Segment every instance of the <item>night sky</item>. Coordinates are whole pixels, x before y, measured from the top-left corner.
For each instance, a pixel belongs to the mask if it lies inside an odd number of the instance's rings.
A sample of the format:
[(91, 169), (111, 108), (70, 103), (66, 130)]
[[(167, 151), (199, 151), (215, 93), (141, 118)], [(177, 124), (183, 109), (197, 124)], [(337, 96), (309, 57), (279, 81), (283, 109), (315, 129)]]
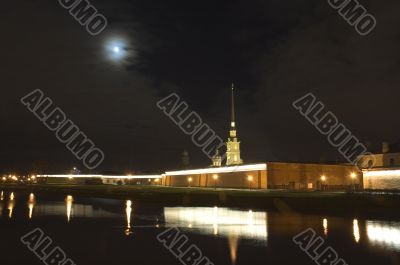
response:
[[(41, 89), (105, 153), (105, 161), (96, 171), (145, 172), (178, 168), (183, 150), (188, 150), (193, 166), (210, 165), (209, 160), (174, 123), (157, 108), (155, 103), (172, 92), (178, 93), (223, 139), (228, 138), (230, 87), (233, 81), (236, 87), (237, 117), (238, 136), (242, 142), (242, 157), (245, 162), (290, 161), (311, 162), (344, 160), (341, 156), (315, 128), (291, 106), (294, 101), (310, 91), (320, 100), (362, 141), (372, 143), (372, 150), (383, 141), (398, 142), (399, 136), (400, 30), (400, 2), (395, 0), (376, 1), (360, 1), (377, 20), (377, 28), (367, 36), (361, 36), (324, 0), (232, 0), (228, 1), (216, 0), (195, 1), (161, 0), (94, 0), (90, 1), (109, 21), (107, 28), (97, 36), (92, 36), (55, 0), (4, 0), (0, 12), (1, 51), (1, 122), (0, 171), (5, 173), (36, 169), (39, 165), (51, 173), (65, 173), (75, 165), (85, 171), (83, 164), (30, 112), (20, 102), (20, 98), (36, 89)], [(109, 44), (119, 42), (125, 56), (118, 61), (110, 57)]]

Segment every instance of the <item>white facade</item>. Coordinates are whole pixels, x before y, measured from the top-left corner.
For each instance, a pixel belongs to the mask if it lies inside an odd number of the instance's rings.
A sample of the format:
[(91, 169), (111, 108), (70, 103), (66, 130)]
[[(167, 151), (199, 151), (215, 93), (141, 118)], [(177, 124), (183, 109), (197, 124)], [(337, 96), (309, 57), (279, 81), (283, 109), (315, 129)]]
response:
[(387, 189), (389, 190), (400, 189), (400, 169), (374, 169), (372, 170), (363, 170), (363, 180), (364, 188), (367, 189), (376, 189), (380, 190)]

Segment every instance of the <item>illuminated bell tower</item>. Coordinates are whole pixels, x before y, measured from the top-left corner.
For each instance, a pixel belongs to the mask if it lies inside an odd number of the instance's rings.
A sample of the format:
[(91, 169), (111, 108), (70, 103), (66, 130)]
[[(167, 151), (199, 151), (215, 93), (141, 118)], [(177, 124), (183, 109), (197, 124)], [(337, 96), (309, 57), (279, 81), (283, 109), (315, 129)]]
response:
[(227, 166), (244, 164), (240, 156), (240, 141), (238, 141), (236, 129), (235, 116), (234, 95), (234, 86), (232, 83), (231, 100), (231, 120), (229, 137), (227, 143), (226, 142), (227, 147), (227, 151), (226, 156), (227, 156), (226, 163)]

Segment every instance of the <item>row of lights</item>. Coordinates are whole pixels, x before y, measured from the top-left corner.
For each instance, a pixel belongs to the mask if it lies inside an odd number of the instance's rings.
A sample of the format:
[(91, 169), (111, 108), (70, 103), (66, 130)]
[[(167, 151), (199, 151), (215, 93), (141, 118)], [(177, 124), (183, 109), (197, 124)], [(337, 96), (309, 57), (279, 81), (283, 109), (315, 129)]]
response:
[[(4, 176), (2, 177), (2, 181), (7, 181), (7, 179), (15, 181), (18, 181), (20, 177), (18, 175), (18, 177), (14, 175), (9, 175), (8, 177)], [(36, 176), (33, 175), (27, 178), (28, 181), (32, 181), (36, 180)]]
[[(351, 179), (353, 180), (357, 178), (357, 174), (353, 172), (350, 174)], [(328, 178), (324, 175), (321, 176), (321, 181), (325, 182), (327, 179)]]
[[(214, 181), (214, 185), (216, 188), (216, 183), (219, 178), (220, 177), (216, 174), (215, 173), (212, 177)], [(250, 186), (254, 179), (253, 176), (249, 175), (248, 177), (247, 175), (247, 179), (249, 182), (249, 189), (250, 187)], [(188, 181), (190, 185), (191, 184), (193, 180), (193, 178), (192, 177), (188, 177)]]
[[(248, 177), (247, 175), (247, 179), (249, 182), (249, 186), (254, 179), (253, 176), (249, 175)], [(350, 175), (350, 176), (353, 181), (357, 178), (357, 174), (353, 172)], [(216, 182), (219, 178), (219, 176), (215, 174), (214, 173), (213, 177), (215, 184)], [(321, 181), (324, 182), (328, 181), (327, 180), (327, 177), (324, 175), (321, 176)], [(191, 183), (192, 183), (193, 179), (192, 177), (188, 177), (188, 182)]]

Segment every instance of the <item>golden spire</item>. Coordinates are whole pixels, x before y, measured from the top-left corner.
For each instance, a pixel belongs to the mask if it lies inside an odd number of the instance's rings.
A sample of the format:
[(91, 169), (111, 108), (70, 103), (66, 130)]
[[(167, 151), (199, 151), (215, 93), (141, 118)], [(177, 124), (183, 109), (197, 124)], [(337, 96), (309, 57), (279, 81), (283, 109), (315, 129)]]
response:
[(232, 83), (231, 98), (231, 128), (234, 129), (235, 127), (235, 113), (234, 96), (234, 83)]

